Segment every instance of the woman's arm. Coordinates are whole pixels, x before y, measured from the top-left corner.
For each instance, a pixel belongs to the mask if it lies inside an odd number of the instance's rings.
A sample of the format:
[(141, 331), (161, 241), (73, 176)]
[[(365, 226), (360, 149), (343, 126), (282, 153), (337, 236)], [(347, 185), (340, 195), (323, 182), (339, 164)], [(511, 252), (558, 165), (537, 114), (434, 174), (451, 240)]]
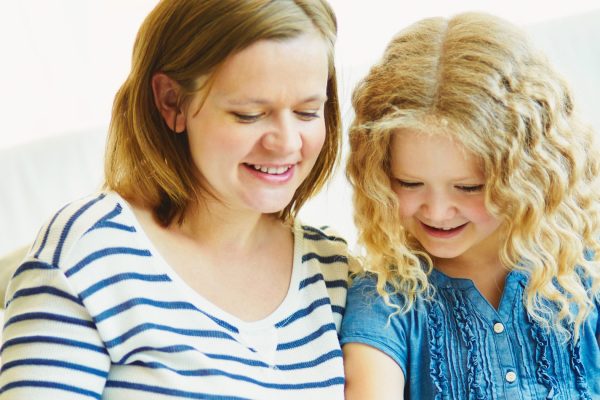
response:
[(403, 371), (397, 363), (391, 357), (371, 346), (359, 343), (348, 343), (343, 346), (343, 350), (346, 381), (345, 392), (346, 400), (368, 400), (372, 399), (383, 400), (399, 400), (403, 399), (404, 385), (405, 380)]
[(7, 304), (1, 354), (2, 367), (0, 374), (0, 398), (9, 400), (54, 399), (68, 400), (101, 399), (110, 364), (108, 352), (96, 329), (95, 323), (78, 296), (72, 289), (67, 279), (61, 270), (54, 266), (37, 260), (30, 260), (19, 267), (7, 290)]

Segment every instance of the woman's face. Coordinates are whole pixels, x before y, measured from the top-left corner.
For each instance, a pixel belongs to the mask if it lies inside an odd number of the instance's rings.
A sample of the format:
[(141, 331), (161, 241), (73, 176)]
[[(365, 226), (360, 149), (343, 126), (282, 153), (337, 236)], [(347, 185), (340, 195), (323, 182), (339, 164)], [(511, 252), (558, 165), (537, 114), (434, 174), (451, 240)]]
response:
[(497, 257), (500, 242), (498, 237), (500, 221), (487, 211), (484, 200), (485, 177), (475, 157), (445, 133), (431, 133), (406, 130), (397, 133), (393, 136), (391, 146), (391, 160), (392, 186), (398, 198), (402, 225), (415, 237), (429, 254), (441, 262), (467, 257), (471, 259), (487, 259)]
[(208, 93), (198, 93), (191, 101), (186, 109), (185, 122), (192, 158), (200, 178), (222, 204), (231, 209), (263, 213), (279, 212), (289, 204), (296, 190), (310, 172), (322, 148), (326, 133), (324, 115), (328, 76), (328, 54), (326, 44), (317, 34), (306, 34), (296, 38), (280, 41), (266, 40), (257, 42), (230, 57), (219, 67), (212, 80)]

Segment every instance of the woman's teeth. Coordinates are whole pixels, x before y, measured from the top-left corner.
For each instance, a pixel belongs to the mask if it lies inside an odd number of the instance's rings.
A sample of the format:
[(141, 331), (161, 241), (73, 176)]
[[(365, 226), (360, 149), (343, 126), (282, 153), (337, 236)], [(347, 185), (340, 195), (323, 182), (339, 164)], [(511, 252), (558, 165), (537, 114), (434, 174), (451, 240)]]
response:
[(290, 169), (291, 167), (290, 165), (277, 167), (269, 167), (258, 165), (256, 165), (250, 164), (251, 167), (258, 171), (260, 171), (264, 173), (275, 175), (279, 175), (284, 173)]

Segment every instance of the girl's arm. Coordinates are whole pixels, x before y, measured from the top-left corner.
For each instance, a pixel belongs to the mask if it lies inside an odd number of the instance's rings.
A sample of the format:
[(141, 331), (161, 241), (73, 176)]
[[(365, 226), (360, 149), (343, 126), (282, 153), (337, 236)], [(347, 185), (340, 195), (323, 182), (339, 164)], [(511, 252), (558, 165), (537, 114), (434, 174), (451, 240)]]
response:
[(359, 343), (348, 343), (343, 346), (343, 350), (346, 381), (345, 392), (346, 400), (363, 400), (367, 399), (388, 400), (402, 400), (404, 389), (404, 374), (401, 368), (391, 357), (371, 346)]

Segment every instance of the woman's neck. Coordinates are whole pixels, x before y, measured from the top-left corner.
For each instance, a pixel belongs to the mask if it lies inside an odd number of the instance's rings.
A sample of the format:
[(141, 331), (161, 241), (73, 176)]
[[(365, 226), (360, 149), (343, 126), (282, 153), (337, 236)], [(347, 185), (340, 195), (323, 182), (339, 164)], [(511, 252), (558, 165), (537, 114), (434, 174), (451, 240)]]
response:
[(283, 227), (284, 223), (272, 215), (253, 212), (241, 212), (222, 207), (199, 206), (187, 211), (181, 224), (174, 222), (168, 228), (182, 235), (188, 239), (199, 244), (206, 248), (219, 249), (223, 251), (230, 251), (236, 253), (251, 253), (261, 246), (261, 238), (269, 237)]

